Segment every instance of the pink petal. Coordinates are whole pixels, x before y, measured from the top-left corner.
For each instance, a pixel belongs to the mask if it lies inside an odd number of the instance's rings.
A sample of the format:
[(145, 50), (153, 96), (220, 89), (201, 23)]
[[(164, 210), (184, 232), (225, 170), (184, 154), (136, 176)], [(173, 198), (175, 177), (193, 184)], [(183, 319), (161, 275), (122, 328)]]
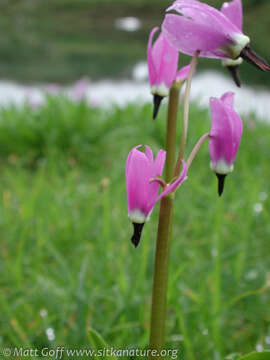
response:
[(153, 47), (153, 53), (152, 51), (153, 61), (154, 61), (157, 74), (156, 84), (160, 84), (163, 83), (169, 88), (175, 79), (175, 75), (177, 70), (178, 60), (178, 51), (174, 47), (169, 44), (167, 40), (161, 32), (158, 38)]
[(153, 159), (153, 152), (147, 145), (144, 153), (136, 149), (141, 146), (139, 145), (130, 150), (126, 163), (126, 182), (128, 202), (128, 211), (137, 210), (148, 216), (151, 212), (155, 203), (155, 199), (158, 194), (160, 183), (149, 181), (153, 178), (160, 175), (161, 177), (166, 157), (166, 153), (164, 150), (160, 150), (154, 162)]
[[(212, 116), (212, 121), (209, 144), (210, 158), (213, 163), (217, 163), (221, 159), (225, 160), (228, 164), (232, 164), (235, 159), (240, 142), (242, 134), (242, 122), (240, 117), (235, 111), (229, 103), (225, 103), (221, 100), (216, 98), (210, 98), (210, 105)], [(229, 97), (228, 95), (227, 101)]]
[(145, 148), (145, 153), (150, 162), (153, 162), (153, 153), (150, 147), (146, 145)]
[(155, 66), (154, 60), (152, 54), (152, 45), (154, 34), (158, 31), (158, 27), (154, 27), (156, 28), (153, 28), (150, 34), (147, 47), (147, 58), (149, 77), (149, 81), (151, 86), (155, 83), (157, 76), (157, 72)]
[(241, 30), (242, 30), (243, 24), (243, 14), (242, 1), (240, 0), (233, 0), (230, 2), (226, 2), (222, 5), (221, 12), (235, 25)]
[(128, 157), (126, 168), (126, 180), (128, 203), (128, 210), (130, 211), (133, 209), (139, 209), (147, 215), (148, 193), (150, 173), (150, 164), (149, 160), (145, 154), (137, 150), (137, 146), (131, 150), (131, 151)]
[(237, 112), (235, 111), (233, 107), (234, 105), (234, 100), (235, 94), (232, 92), (228, 92), (224, 94), (220, 99), (223, 103), (226, 108), (226, 110), (228, 114), (232, 120), (233, 123), (235, 128), (235, 134), (238, 134), (237, 137), (242, 136), (242, 132), (243, 128), (242, 121), (239, 116)]
[(241, 33), (241, 30), (236, 26), (223, 14), (219, 11), (213, 7), (195, 0), (189, 1), (191, 0), (176, 0), (171, 7), (168, 8), (167, 11), (176, 10), (187, 18), (191, 18), (195, 22), (206, 26), (214, 31), (230, 34), (237, 33)]
[(215, 31), (208, 25), (197, 23), (190, 19), (185, 18), (185, 17), (173, 14), (165, 15), (165, 19), (162, 25), (162, 32), (169, 42), (181, 52), (186, 54), (192, 56), (199, 50), (202, 57), (222, 58), (226, 57), (226, 53), (219, 48), (223, 45), (228, 43), (229, 39), (225, 34), (219, 31)]
[(152, 174), (154, 177), (158, 175), (161, 176), (165, 164), (166, 156), (166, 151), (164, 150), (160, 150), (157, 155), (153, 165), (153, 171), (152, 169), (153, 174)]
[(134, 154), (134, 151), (138, 148), (142, 146), (143, 145), (138, 145), (133, 148), (132, 149), (129, 153), (128, 156), (126, 163), (126, 176), (127, 178), (127, 174), (129, 170), (129, 166), (130, 162), (131, 159)]
[(222, 103), (219, 99), (215, 98), (210, 98), (210, 107), (212, 115), (212, 120), (210, 136), (209, 145), (210, 157), (212, 162), (217, 163), (221, 159), (226, 160), (229, 164), (233, 164), (233, 156), (231, 144), (232, 144), (232, 128), (229, 117)]
[(162, 58), (163, 56), (165, 43), (164, 42), (164, 38), (160, 33), (154, 44), (152, 48), (152, 54), (153, 62), (154, 62), (157, 75), (158, 75), (159, 71), (160, 71)]
[(228, 92), (221, 97), (221, 102), (222, 100), (226, 108), (227, 113), (230, 118), (233, 125), (233, 147), (234, 159), (235, 157), (241, 140), (243, 129), (243, 124), (241, 119), (238, 113), (234, 110), (233, 106), (234, 98), (235, 93)]
[[(179, 81), (185, 81), (188, 77), (190, 69), (190, 67), (192, 66), (188, 65), (183, 67), (177, 72), (176, 76), (176, 80)], [(195, 70), (196, 72), (196, 69)]]
[(234, 98), (235, 94), (232, 92), (228, 92), (224, 94), (223, 94), (220, 100), (225, 104), (226, 104), (230, 107), (232, 108), (234, 104)]
[(175, 11), (179, 12), (179, 16), (172, 14), (166, 16), (162, 26), (162, 31), (169, 42), (180, 51), (193, 56), (198, 49), (201, 57), (224, 58), (237, 57), (239, 54), (237, 45), (244, 46), (249, 40), (236, 25), (232, 23), (228, 17), (216, 9), (204, 3), (194, 0), (177, 0), (166, 11)]

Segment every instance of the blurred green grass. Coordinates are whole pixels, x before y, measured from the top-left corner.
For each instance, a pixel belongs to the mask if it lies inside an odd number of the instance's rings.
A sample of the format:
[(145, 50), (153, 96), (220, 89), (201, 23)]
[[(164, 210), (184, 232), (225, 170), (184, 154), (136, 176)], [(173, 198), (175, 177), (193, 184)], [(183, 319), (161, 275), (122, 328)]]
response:
[[(90, 108), (85, 103), (75, 104), (61, 97), (47, 99), (47, 104), (34, 111), (26, 105), (22, 108), (11, 107), (0, 111), (0, 171), (0, 255), (1, 283), (0, 301), (2, 312), (0, 323), (0, 347), (19, 346), (35, 348), (65, 346), (72, 348), (89, 347), (87, 329), (91, 327), (97, 330), (113, 348), (143, 348), (147, 346), (155, 240), (158, 210), (158, 205), (145, 229), (140, 246), (135, 250), (130, 241), (132, 227), (127, 217), (124, 170), (126, 155), (135, 144), (149, 144), (155, 152), (164, 145), (164, 120), (166, 109), (164, 104), (156, 123), (151, 120), (151, 105), (106, 109)], [(167, 347), (180, 349), (182, 359), (219, 359), (218, 354), (245, 353), (254, 350), (257, 344), (270, 348), (264, 341), (270, 334), (270, 295), (269, 291), (270, 247), (269, 203), (270, 153), (270, 126), (251, 117), (244, 118), (245, 131), (233, 173), (228, 176), (223, 197), (218, 199), (216, 179), (209, 169), (208, 147), (205, 143), (189, 172), (189, 177), (177, 193), (172, 248), (168, 304)], [(187, 152), (190, 152), (197, 139), (210, 128), (209, 113), (192, 105), (190, 117), (190, 129)], [(221, 292), (219, 312), (214, 314), (216, 294), (215, 282), (216, 250), (219, 239), (221, 247)], [(45, 332), (49, 328), (54, 328), (55, 340), (49, 341)], [(216, 334), (217, 328), (220, 333), (221, 341)]]
[[(155, 26), (160, 25), (164, 17), (164, 11), (172, 1), (168, 0), (141, 0), (137, 1), (125, 0), (60, 0), (14, 0), (10, 1), (4, 0), (0, 2), (0, 45), (1, 49), (0, 68), (0, 78), (8, 79), (30, 83), (37, 82), (54, 82), (69, 83), (85, 75), (93, 79), (97, 79), (110, 77), (117, 78), (130, 76), (132, 68), (139, 61), (146, 59), (146, 47), (149, 31)], [(267, 45), (266, 40), (269, 33), (270, 19), (268, 15), (270, 11), (270, 4), (268, 0), (244, 0), (243, 4), (244, 8), (244, 31), (250, 36), (252, 45), (257, 52), (270, 61), (270, 49)], [(253, 69), (250, 65), (244, 64), (241, 68), (241, 76), (244, 83), (255, 83), (269, 86), (270, 78), (267, 74)], [(115, 19), (129, 16), (135, 16), (141, 20), (142, 28), (135, 32), (128, 32), (120, 30), (115, 27)], [(205, 69), (211, 67), (223, 71), (218, 60), (202, 60), (201, 63)], [(224, 2), (220, 0), (204, 0), (219, 9)], [(181, 55), (181, 61), (185, 63), (190, 59)]]

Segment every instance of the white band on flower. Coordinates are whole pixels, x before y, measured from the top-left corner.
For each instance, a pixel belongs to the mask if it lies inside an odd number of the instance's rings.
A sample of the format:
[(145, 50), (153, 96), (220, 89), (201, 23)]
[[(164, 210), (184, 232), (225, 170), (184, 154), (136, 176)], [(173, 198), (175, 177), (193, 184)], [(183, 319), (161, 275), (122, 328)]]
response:
[(149, 218), (149, 216), (147, 216), (142, 212), (140, 210), (136, 209), (129, 212), (128, 216), (130, 220), (134, 223), (141, 224), (147, 222)]
[(151, 87), (151, 93), (154, 95), (158, 95), (162, 97), (165, 97), (169, 95), (169, 88), (163, 83), (159, 85), (155, 85)]
[(218, 174), (224, 175), (232, 172), (234, 168), (234, 165), (232, 164), (228, 164), (225, 160), (221, 159), (216, 163), (210, 162), (210, 167), (212, 171)]
[(231, 46), (232, 56), (232, 58), (237, 58), (245, 47), (250, 43), (250, 38), (247, 36), (243, 34), (235, 34), (234, 37), (235, 44)]
[(243, 60), (240, 56), (239, 58), (235, 60), (229, 59), (222, 59), (222, 64), (224, 67), (231, 66), (235, 66), (239, 65), (243, 63)]

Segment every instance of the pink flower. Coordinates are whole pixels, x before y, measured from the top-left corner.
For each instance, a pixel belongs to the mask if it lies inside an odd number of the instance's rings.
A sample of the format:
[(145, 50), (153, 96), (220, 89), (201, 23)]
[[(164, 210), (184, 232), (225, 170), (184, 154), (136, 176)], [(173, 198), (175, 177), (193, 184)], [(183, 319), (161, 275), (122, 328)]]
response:
[(240, 117), (233, 108), (234, 97), (234, 93), (228, 92), (223, 95), (220, 99), (216, 98), (210, 98), (210, 106), (212, 117), (211, 131), (210, 132), (209, 149), (211, 162), (210, 165), (211, 169), (216, 173), (219, 183), (218, 191), (220, 196), (222, 194), (224, 185), (225, 176), (229, 173), (233, 171), (233, 164), (238, 150), (242, 135), (242, 121)]
[(243, 14), (242, 1), (240, 0), (233, 0), (229, 2), (224, 2), (223, 6), (222, 4), (221, 12), (236, 26), (242, 31), (243, 25)]
[[(242, 31), (243, 25), (243, 14), (242, 1), (240, 0), (233, 0), (229, 2), (225, 2), (222, 6), (221, 11), (228, 19)], [(235, 60), (231, 59), (222, 59), (222, 65), (228, 69), (232, 76), (236, 85), (241, 88), (241, 82), (239, 72), (239, 65), (243, 63), (243, 59), (244, 58), (240, 57)]]
[(184, 67), (177, 72), (178, 60), (178, 51), (172, 46), (168, 42), (161, 32), (159, 36), (152, 46), (154, 34), (158, 31), (158, 27), (155, 27), (151, 32), (149, 37), (147, 49), (147, 57), (149, 77), (151, 92), (154, 96), (154, 112), (153, 116), (154, 120), (157, 115), (160, 104), (163, 98), (169, 95), (169, 90), (174, 80), (183, 81), (187, 78), (189, 71), (190, 65)]
[(138, 145), (131, 150), (126, 161), (126, 181), (128, 204), (128, 215), (134, 226), (134, 234), (131, 240), (135, 247), (139, 244), (142, 229), (145, 222), (148, 221), (155, 204), (157, 201), (168, 194), (173, 191), (185, 180), (187, 171), (185, 163), (181, 174), (177, 180), (165, 187), (159, 196), (158, 193), (161, 180), (159, 178), (162, 174), (166, 158), (166, 152), (160, 149), (154, 161), (152, 150), (147, 146), (145, 146), (145, 154), (137, 149), (142, 145)]
[(241, 3), (237, 0), (223, 6), (222, 12), (204, 3), (194, 0), (176, 0), (166, 11), (176, 11), (181, 15), (173, 14), (167, 14), (162, 26), (162, 31), (168, 42), (182, 52), (189, 55), (194, 55), (196, 51), (200, 51), (200, 56), (211, 58), (230, 59), (235, 60), (240, 56), (257, 67), (264, 71), (270, 70), (270, 66), (249, 47), (250, 38), (242, 33), (242, 8)]

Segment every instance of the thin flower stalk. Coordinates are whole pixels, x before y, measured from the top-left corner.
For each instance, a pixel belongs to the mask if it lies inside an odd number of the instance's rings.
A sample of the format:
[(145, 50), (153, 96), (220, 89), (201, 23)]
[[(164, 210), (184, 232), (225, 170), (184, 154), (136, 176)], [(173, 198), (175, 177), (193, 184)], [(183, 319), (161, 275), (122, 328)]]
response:
[(182, 132), (180, 146), (179, 152), (175, 169), (174, 175), (177, 176), (180, 172), (182, 159), (183, 161), (185, 147), (186, 145), (188, 128), (189, 112), (189, 104), (191, 85), (192, 78), (196, 67), (197, 61), (199, 55), (199, 51), (197, 51), (193, 57), (191, 63), (189, 74), (187, 79), (185, 92), (184, 99), (183, 118), (182, 125)]
[(191, 165), (192, 162), (196, 156), (201, 146), (204, 142), (205, 140), (209, 138), (210, 133), (207, 133), (203, 135), (198, 141), (191, 152), (187, 161), (187, 171)]

